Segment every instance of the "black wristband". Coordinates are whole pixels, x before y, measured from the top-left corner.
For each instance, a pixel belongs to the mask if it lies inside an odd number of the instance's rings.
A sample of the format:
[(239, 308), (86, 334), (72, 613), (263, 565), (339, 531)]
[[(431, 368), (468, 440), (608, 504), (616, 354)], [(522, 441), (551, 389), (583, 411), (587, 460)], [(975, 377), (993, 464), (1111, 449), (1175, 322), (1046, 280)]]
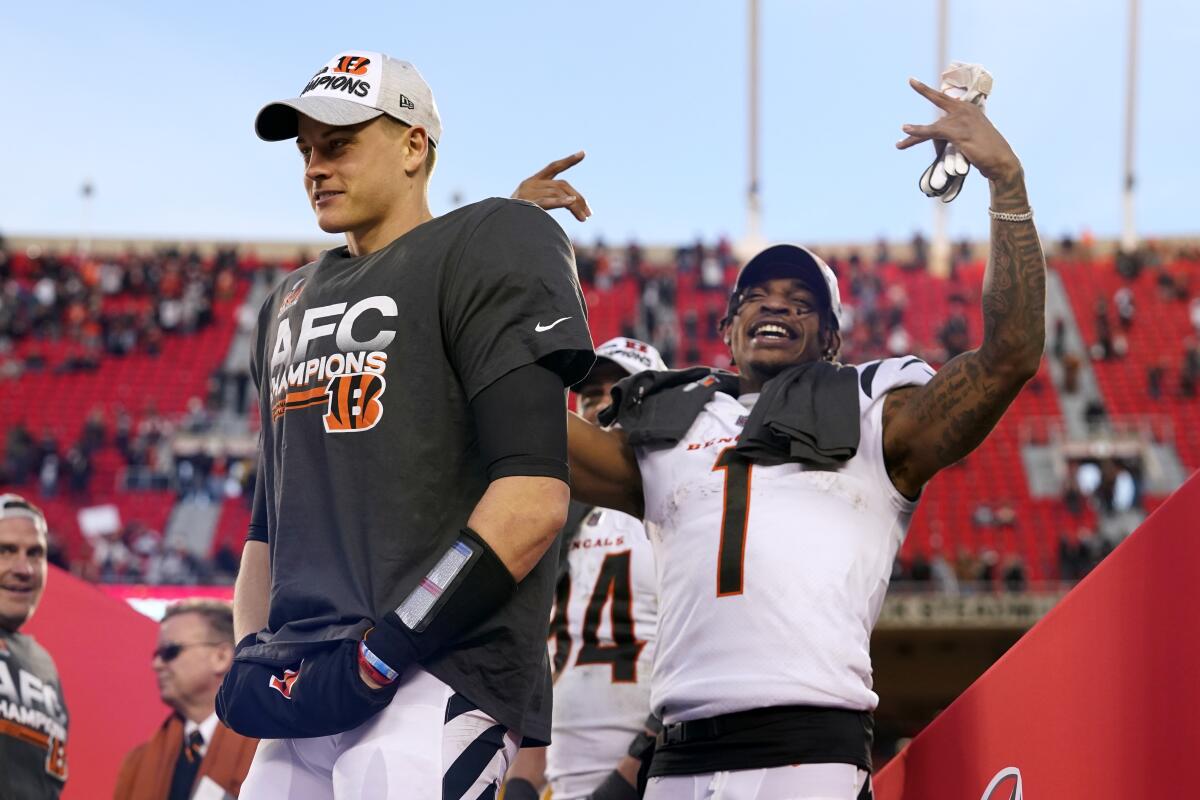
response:
[(504, 796), (505, 800), (539, 800), (541, 795), (534, 785), (528, 780), (521, 778), (513, 778), (506, 782), (504, 788)]
[(516, 592), (517, 583), (502, 561), (480, 536), (469, 528), (463, 528), (461, 535), (426, 576), (413, 589), (396, 609), (387, 613), (365, 637), (370, 651), (396, 672), (401, 672), (411, 664), (418, 663), (441, 650), (507, 603)]
[(614, 770), (608, 774), (604, 780), (589, 796), (589, 800), (638, 800), (639, 795), (636, 787), (632, 785), (618, 772)]

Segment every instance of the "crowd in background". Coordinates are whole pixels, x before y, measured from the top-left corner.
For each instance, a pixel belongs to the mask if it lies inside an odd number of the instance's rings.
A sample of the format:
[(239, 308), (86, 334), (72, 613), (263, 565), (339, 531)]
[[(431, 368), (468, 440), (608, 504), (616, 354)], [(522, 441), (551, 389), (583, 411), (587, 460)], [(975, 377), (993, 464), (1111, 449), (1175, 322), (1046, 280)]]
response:
[[(0, 383), (40, 369), (64, 372), (99, 369), (104, 359), (159, 352), (165, 337), (190, 335), (212, 324), (214, 302), (231, 297), (239, 280), (249, 276), (272, 284), (284, 267), (265, 265), (227, 248), (208, 258), (188, 249), (84, 259), (29, 253), (19, 268), (0, 240)], [(180, 500), (215, 503), (252, 496), (255, 471), (252, 456), (228, 451), (214, 433), (222, 413), (245, 414), (252, 403), (248, 372), (220, 368), (210, 376), (204, 395), (190, 398), (183, 414), (162, 415), (156, 407), (93, 409), (76, 436), (61, 442), (54, 430), (31, 431), (21, 419), (6, 420), (0, 483), (36, 498), (71, 497), (85, 502), (94, 488), (96, 452), (109, 446), (119, 452), (121, 491), (172, 490)], [(653, 342), (671, 366), (690, 366), (722, 352), (717, 329), (740, 264), (728, 239), (680, 246), (665, 263), (652, 262), (637, 243), (576, 245), (579, 274), (585, 287), (603, 293), (632, 282), (636, 302), (621, 322), (621, 334)], [(917, 234), (899, 257), (886, 242), (828, 259), (847, 287), (841, 357), (847, 364), (912, 352), (937, 365), (969, 349), (981, 332), (971, 330), (971, 305), (978, 302), (978, 286), (950, 293), (932, 343), (917, 342), (910, 332), (910, 301), (903, 283), (884, 281), (884, 266), (916, 273), (925, 270), (929, 245)], [(197, 556), (182, 542), (165, 540), (162, 532), (133, 519), (118, 531), (91, 539), (90, 553), (71, 566), (59, 547), (53, 555), (57, 562), (98, 581), (184, 584), (231, 581), (238, 556), (228, 545), (209, 558)], [(1062, 500), (1080, 524), (1071, 536), (1059, 531), (1060, 578), (1073, 580), (1087, 573), (1115, 544), (1082, 522), (1085, 508), (1102, 515), (1140, 508), (1143, 493), (1140, 463), (1113, 459), (1073, 465)], [(952, 553), (937, 545), (896, 564), (892, 578), (899, 584), (957, 592), (983, 586), (1019, 591), (1028, 586), (1028, 568), (1019, 556), (961, 548)], [(1162, 267), (1163, 258), (1151, 251), (1146, 257), (1117, 263), (1128, 278), (1150, 268), (1163, 299), (1186, 303), (1195, 332), (1186, 342), (1178, 386), (1164, 384), (1165, 364), (1152, 364), (1147, 376), (1147, 396), (1154, 400), (1169, 392), (1195, 397), (1200, 377), (1200, 295)], [(1064, 392), (1071, 393), (1084, 356), (1100, 361), (1125, 357), (1130, 327), (1140, 323), (1132, 292), (1125, 288), (1095, 307), (1096, 342), (1089, 352), (1077, 353), (1066, 346), (1062, 320), (1054, 326), (1047, 353), (1063, 366)], [(1012, 501), (977, 503), (971, 525), (1003, 533), (1018, 525)], [(950, 286), (959, 286), (958, 272), (978, 259), (964, 242), (952, 250)], [(1067, 257), (1086, 257), (1086, 245), (1064, 239), (1056, 251)], [(703, 301), (680, 312), (678, 299), (681, 291), (698, 292)], [(238, 312), (243, 331), (253, 327), (256, 308)], [(1101, 406), (1085, 409), (1091, 425), (1105, 417)]]
[[(25, 372), (51, 368), (61, 373), (98, 369), (103, 358), (123, 356), (137, 352), (157, 355), (166, 336), (190, 334), (211, 324), (214, 301), (232, 295), (238, 275), (237, 251), (228, 248), (207, 259), (194, 250), (166, 249), (154, 254), (126, 253), (122, 255), (91, 258), (63, 257), (54, 253), (12, 254), (0, 243), (0, 379), (18, 377)], [(49, 343), (61, 344), (66, 352), (51, 365)]]

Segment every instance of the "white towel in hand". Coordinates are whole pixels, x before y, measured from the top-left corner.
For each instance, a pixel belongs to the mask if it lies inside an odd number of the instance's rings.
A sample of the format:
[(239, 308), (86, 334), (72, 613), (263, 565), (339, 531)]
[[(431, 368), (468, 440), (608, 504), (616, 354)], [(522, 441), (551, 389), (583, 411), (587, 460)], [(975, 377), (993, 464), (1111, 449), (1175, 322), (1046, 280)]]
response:
[[(960, 192), (970, 167), (969, 163), (953, 144), (948, 142), (941, 155), (925, 170), (920, 180), (921, 191), (930, 197), (938, 197), (945, 203), (952, 202)], [(993, 79), (990, 73), (980, 65), (952, 62), (941, 76), (941, 91), (955, 98), (976, 104), (982, 109), (992, 89)]]

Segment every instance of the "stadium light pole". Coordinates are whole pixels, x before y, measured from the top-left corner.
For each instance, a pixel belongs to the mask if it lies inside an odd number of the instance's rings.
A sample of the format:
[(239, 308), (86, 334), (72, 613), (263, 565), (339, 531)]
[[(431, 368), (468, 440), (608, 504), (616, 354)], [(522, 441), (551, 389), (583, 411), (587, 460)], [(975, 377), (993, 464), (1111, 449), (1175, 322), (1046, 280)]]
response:
[(746, 226), (743, 237), (738, 247), (740, 257), (748, 258), (763, 247), (765, 241), (761, 231), (761, 207), (759, 165), (759, 0), (748, 0), (748, 90), (747, 94), (748, 110), (747, 147)]
[(82, 214), (81, 237), (79, 248), (81, 254), (87, 256), (91, 250), (91, 228), (93, 205), (95, 190), (94, 184), (91, 178), (86, 178), (81, 186), (80, 190), (82, 201)]
[[(933, 232), (930, 253), (929, 271), (934, 275), (944, 277), (949, 275), (950, 249), (947, 232), (947, 222), (948, 204), (942, 202), (938, 199), (933, 199)], [(943, 69), (947, 66), (948, 36), (948, 0), (937, 0), (937, 30), (935, 76), (940, 76)], [(940, 88), (940, 80), (933, 85)]]
[(1127, 253), (1133, 253), (1138, 245), (1134, 213), (1135, 178), (1134, 153), (1135, 144), (1136, 88), (1137, 77), (1139, 12), (1140, 0), (1129, 0), (1128, 48), (1127, 53), (1127, 78), (1125, 110), (1123, 196), (1123, 228), (1121, 240), (1121, 250)]

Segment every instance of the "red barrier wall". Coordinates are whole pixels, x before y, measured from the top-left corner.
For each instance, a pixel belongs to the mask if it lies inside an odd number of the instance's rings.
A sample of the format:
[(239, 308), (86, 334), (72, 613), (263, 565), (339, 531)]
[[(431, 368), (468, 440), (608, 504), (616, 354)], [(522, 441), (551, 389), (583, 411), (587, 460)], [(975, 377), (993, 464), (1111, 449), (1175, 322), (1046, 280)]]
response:
[[(1200, 744), (1200, 479), (1198, 472), (1090, 575), (875, 777), (876, 800), (980, 800), (989, 784), (1004, 768), (1018, 768), (1024, 795), (1032, 800), (1095, 800), (1197, 796), (1188, 776)], [(1018, 778), (1012, 775), (1000, 781), (986, 800), (1011, 800)]]
[(111, 797), (122, 757), (135, 745), (147, 739), (166, 716), (167, 710), (160, 700), (150, 662), (157, 635), (158, 624), (131, 609), (124, 601), (108, 596), (97, 588), (51, 566), (46, 592), (32, 619), (21, 630), (34, 636), (52, 654), (60, 673), (70, 717), (67, 747), (69, 776), (63, 797), (69, 800), (92, 800)]

